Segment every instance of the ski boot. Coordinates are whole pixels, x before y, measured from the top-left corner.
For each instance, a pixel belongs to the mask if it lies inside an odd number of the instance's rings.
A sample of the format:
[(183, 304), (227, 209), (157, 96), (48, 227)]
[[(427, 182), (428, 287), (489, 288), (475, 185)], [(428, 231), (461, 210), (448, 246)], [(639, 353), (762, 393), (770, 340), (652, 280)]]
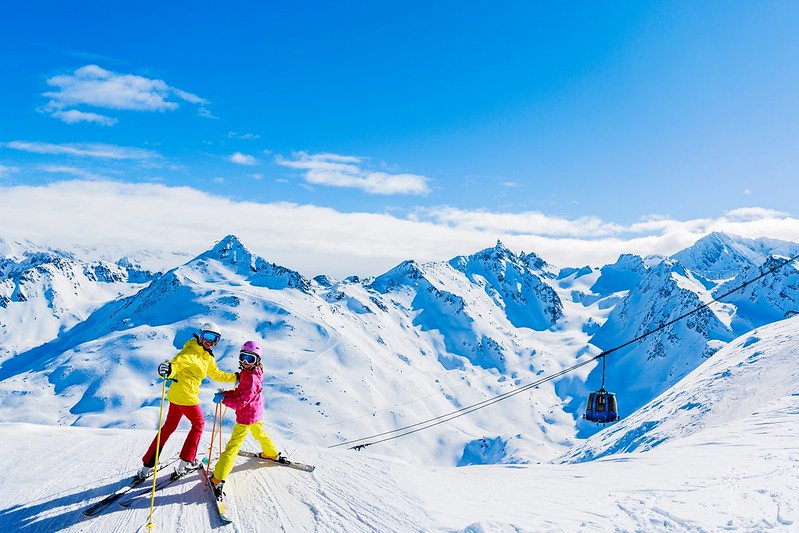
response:
[(202, 466), (199, 460), (187, 461), (181, 459), (178, 465), (175, 469), (171, 476), (172, 480), (182, 477), (187, 473), (193, 470), (200, 468)]

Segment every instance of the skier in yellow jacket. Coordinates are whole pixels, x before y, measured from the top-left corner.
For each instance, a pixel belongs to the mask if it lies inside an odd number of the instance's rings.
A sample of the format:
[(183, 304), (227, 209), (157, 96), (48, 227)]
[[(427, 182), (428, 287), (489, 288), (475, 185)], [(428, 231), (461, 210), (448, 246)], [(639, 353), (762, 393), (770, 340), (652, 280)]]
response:
[[(199, 468), (199, 463), (196, 459), (197, 450), (204, 426), (204, 418), (199, 403), (199, 391), (202, 380), (207, 376), (218, 382), (236, 382), (238, 377), (237, 373), (229, 373), (222, 371), (217, 367), (212, 349), (221, 339), (221, 328), (213, 322), (202, 324), (200, 332), (187, 342), (171, 362), (165, 361), (158, 366), (158, 373), (164, 379), (172, 380), (167, 397), (170, 403), (167, 415), (161, 433), (159, 455), (165, 444), (178, 425), (181, 418), (185, 415), (191, 423), (191, 429), (186, 438), (179, 456), (180, 461), (173, 475), (177, 476), (184, 474), (186, 470)], [(143, 466), (136, 476), (142, 479), (148, 475), (154, 466), (157, 435), (142, 458)]]

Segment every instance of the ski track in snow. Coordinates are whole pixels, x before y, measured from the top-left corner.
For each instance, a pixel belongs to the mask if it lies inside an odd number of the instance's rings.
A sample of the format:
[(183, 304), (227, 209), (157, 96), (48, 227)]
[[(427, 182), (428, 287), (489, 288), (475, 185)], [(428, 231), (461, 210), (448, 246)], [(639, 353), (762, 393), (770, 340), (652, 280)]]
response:
[[(447, 531), (454, 532), (535, 531), (796, 531), (799, 518), (799, 444), (796, 439), (799, 395), (792, 395), (762, 406), (757, 417), (751, 416), (674, 440), (646, 453), (619, 454), (580, 464), (494, 465), (467, 467), (425, 467), (366, 453), (299, 446), (294, 458), (318, 466), (312, 474), (239, 458), (225, 487), (234, 524), (221, 526), (210, 495), (197, 475), (190, 475), (155, 495), (154, 531), (196, 532), (201, 531)], [(2, 424), (4, 439), (0, 447), (0, 488), (6, 496), (0, 519), (4, 531), (134, 531), (147, 525), (149, 496), (139, 498), (128, 510), (114, 504), (96, 518), (84, 518), (80, 511), (113, 490), (134, 471), (152, 433), (147, 431)], [(185, 434), (177, 432), (168, 443), (163, 456), (170, 457), (177, 451)], [(257, 446), (248, 440), (245, 450)], [(52, 476), (56, 463), (60, 474)]]

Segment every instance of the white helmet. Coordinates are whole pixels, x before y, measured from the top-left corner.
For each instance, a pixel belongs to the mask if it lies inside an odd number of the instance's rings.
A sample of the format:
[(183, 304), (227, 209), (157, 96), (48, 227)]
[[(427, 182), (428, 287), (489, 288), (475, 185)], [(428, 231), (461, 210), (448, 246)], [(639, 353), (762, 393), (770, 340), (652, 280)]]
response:
[(221, 337), (221, 329), (219, 325), (213, 322), (205, 322), (200, 328), (200, 332), (207, 331), (215, 333)]

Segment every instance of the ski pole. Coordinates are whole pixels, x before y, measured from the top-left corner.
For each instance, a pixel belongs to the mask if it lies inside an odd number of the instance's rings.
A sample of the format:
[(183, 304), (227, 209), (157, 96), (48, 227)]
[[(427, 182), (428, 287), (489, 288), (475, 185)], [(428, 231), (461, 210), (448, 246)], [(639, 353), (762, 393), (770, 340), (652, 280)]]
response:
[(153, 526), (152, 519), (153, 513), (156, 482), (159, 461), (160, 443), (163, 409), (166, 385), (166, 378), (162, 382), (162, 389), (159, 413), (158, 430), (157, 430), (155, 454), (155, 461), (153, 473), (153, 477), (150, 508), (149, 513), (149, 519), (146, 530), (151, 531)]
[(214, 440), (215, 432), (217, 417), (221, 409), (219, 404), (216, 404), (215, 409), (209, 448), (207, 459), (206, 475), (209, 479), (210, 477), (211, 456)]
[[(221, 412), (219, 428), (219, 448), (221, 454), (223, 448), (222, 443), (222, 439), (223, 423), (225, 415), (228, 409), (226, 405), (225, 408), (223, 412)], [(220, 409), (221, 411), (221, 407), (220, 405)]]

